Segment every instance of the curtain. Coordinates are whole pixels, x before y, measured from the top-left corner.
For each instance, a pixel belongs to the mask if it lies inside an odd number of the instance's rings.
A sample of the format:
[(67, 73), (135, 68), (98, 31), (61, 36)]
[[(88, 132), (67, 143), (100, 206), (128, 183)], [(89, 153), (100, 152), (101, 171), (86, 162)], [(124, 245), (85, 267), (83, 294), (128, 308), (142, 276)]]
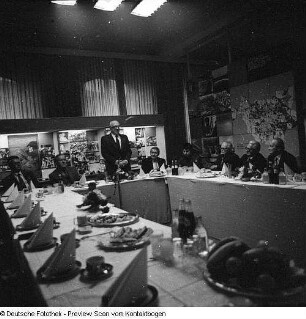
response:
[(22, 55), (9, 58), (1, 59), (0, 70), (0, 119), (21, 119), (42, 118), (44, 113), (41, 93), (41, 84), (40, 79), (36, 72), (36, 65), (34, 60)]
[(114, 63), (113, 59), (90, 58), (82, 60), (80, 64), (79, 75), (79, 79), (81, 100), (82, 116), (111, 116), (120, 115), (117, 90), (116, 84)]
[(133, 115), (157, 114), (156, 78), (156, 63), (153, 62), (141, 61), (126, 60), (122, 62), (123, 68), (123, 77), (126, 103), (127, 115)]

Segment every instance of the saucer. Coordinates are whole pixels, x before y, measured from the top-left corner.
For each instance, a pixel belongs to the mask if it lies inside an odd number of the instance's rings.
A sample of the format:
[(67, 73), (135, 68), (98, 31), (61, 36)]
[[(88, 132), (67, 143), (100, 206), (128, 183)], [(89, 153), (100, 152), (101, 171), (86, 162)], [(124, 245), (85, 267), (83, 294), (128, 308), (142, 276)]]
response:
[(81, 266), (81, 262), (77, 261), (75, 261), (74, 267), (66, 271), (65, 272), (50, 276), (51, 277), (44, 277), (43, 274), (44, 269), (45, 271), (46, 266), (44, 267), (43, 265), (37, 272), (37, 280), (42, 283), (44, 283), (61, 282), (66, 281), (75, 277), (79, 274)]
[(158, 291), (155, 287), (151, 285), (147, 285), (147, 294), (144, 298), (140, 298), (133, 301), (129, 304), (126, 306), (131, 307), (157, 307), (158, 305)]
[(82, 269), (81, 272), (80, 281), (85, 282), (101, 281), (106, 279), (112, 276), (113, 272), (112, 273), (113, 266), (109, 264), (105, 263), (104, 264), (100, 274), (96, 276), (91, 275), (88, 271), (87, 269)]
[(31, 248), (28, 247), (30, 243), (31, 242), (26, 242), (23, 247), (25, 252), (34, 252), (46, 250), (51, 248), (55, 246), (57, 241), (57, 238), (53, 237), (50, 243), (45, 244)]

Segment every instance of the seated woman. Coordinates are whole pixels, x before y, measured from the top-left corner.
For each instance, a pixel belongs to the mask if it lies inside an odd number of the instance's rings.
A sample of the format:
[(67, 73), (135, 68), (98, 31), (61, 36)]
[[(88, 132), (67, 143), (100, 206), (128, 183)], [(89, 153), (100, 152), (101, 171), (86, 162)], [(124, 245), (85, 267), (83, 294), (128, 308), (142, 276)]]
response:
[(67, 166), (67, 162), (66, 158), (64, 154), (60, 154), (55, 156), (55, 160), (56, 168), (49, 176), (50, 181), (52, 184), (57, 183), (62, 180), (65, 185), (70, 185), (74, 183), (76, 181), (80, 180), (80, 177), (78, 173), (76, 168), (73, 166)]
[(179, 166), (186, 167), (193, 167), (194, 162), (199, 168), (200, 168), (204, 167), (203, 166), (199, 156), (195, 153), (191, 144), (189, 143), (185, 143), (183, 147), (182, 155), (179, 160), (178, 162)]
[(159, 171), (162, 165), (165, 165), (165, 159), (159, 157), (160, 151), (158, 147), (152, 147), (150, 151), (150, 157), (146, 158), (142, 161), (142, 163), (141, 167), (145, 174), (147, 174), (151, 172), (153, 170)]

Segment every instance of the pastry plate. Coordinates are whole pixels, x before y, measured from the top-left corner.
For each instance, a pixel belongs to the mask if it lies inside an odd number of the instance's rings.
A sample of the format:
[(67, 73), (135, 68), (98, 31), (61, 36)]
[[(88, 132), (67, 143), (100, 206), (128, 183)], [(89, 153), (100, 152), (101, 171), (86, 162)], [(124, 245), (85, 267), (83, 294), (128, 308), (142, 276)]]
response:
[(98, 276), (94, 276), (90, 275), (86, 268), (81, 270), (80, 281), (83, 282), (88, 282), (101, 281), (106, 279), (112, 276), (113, 272), (112, 273), (113, 267), (113, 266), (109, 264), (105, 263), (101, 272)]
[(254, 290), (249, 290), (241, 288), (242, 289), (232, 287), (227, 285), (212, 278), (208, 271), (209, 270), (204, 270), (203, 276), (205, 280), (209, 285), (217, 290), (230, 295), (238, 295), (250, 298), (259, 299), (268, 299), (273, 300), (280, 299), (284, 299), (302, 292), (306, 288), (303, 286), (277, 291), (272, 294), (264, 293)]
[(46, 267), (41, 267), (37, 272), (37, 278), (39, 282), (43, 283), (62, 282), (73, 278), (79, 274), (81, 267), (81, 262), (77, 261), (75, 261), (75, 263), (74, 267), (65, 272), (55, 275), (48, 277), (43, 277), (43, 275), (42, 274)]
[[(95, 227), (108, 227), (121, 226), (125, 226), (133, 224), (139, 221), (139, 214), (127, 213), (97, 213), (96, 215), (92, 216), (88, 216), (88, 224), (89, 224)], [(116, 220), (116, 217), (122, 217), (123, 219), (122, 221)], [(98, 216), (100, 217), (96, 219), (97, 215)]]
[(129, 251), (139, 249), (149, 244), (150, 244), (150, 236), (153, 232), (152, 228), (147, 228), (147, 230), (143, 236), (135, 241), (127, 242), (118, 242), (114, 243), (110, 242), (111, 236), (111, 234), (107, 234), (107, 235), (98, 241), (97, 247), (105, 251), (118, 251), (116, 252)]
[(218, 176), (219, 175), (211, 174), (205, 174), (201, 175), (197, 174), (196, 177), (197, 178), (202, 178), (200, 179), (204, 178), (202, 179), (209, 178), (214, 178)]
[(157, 172), (153, 172), (149, 173), (149, 177), (165, 177), (167, 174), (164, 172), (159, 171)]
[(38, 246), (31, 248), (29, 248), (29, 246), (30, 242), (26, 242), (23, 247), (24, 248), (23, 250), (27, 252), (34, 252), (46, 250), (51, 248), (55, 246), (57, 241), (57, 238), (53, 237), (51, 242), (43, 245)]

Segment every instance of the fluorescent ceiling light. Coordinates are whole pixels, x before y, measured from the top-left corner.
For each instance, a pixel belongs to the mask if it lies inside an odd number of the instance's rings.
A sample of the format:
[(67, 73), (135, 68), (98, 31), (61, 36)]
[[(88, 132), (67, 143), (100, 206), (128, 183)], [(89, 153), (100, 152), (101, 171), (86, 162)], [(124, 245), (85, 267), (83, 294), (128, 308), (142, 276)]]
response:
[(113, 11), (121, 4), (123, 0), (98, 0), (94, 7), (95, 8), (101, 10), (109, 11)]
[(147, 17), (154, 13), (158, 8), (166, 2), (168, 1), (166, 0), (141, 0), (143, 1), (139, 3), (131, 13), (138, 16)]
[(77, 0), (55, 0), (51, 1), (52, 3), (62, 5), (66, 5), (73, 6), (75, 5)]

